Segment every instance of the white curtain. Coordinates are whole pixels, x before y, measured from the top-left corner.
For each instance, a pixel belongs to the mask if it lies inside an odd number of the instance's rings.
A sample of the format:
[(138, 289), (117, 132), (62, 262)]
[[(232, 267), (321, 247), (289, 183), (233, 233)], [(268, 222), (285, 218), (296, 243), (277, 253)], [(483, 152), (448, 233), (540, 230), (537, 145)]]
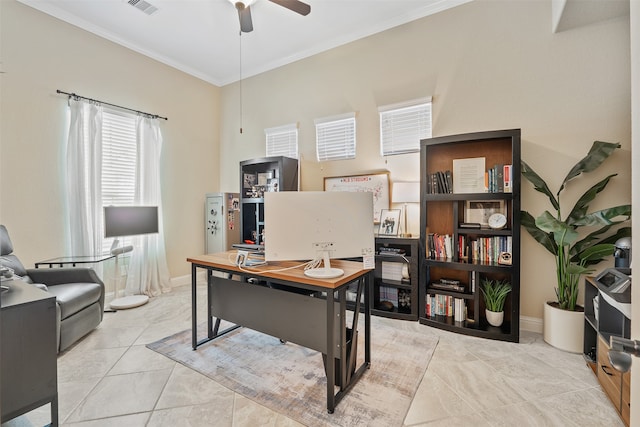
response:
[(169, 273), (166, 260), (166, 253), (164, 243), (160, 178), (160, 162), (162, 143), (162, 136), (159, 125), (158, 120), (143, 116), (138, 116), (136, 124), (137, 132), (137, 155), (135, 204), (145, 206), (158, 206), (159, 233), (138, 236), (134, 236), (132, 241), (134, 248), (131, 257), (125, 294), (143, 294), (154, 296), (169, 289)]
[(102, 238), (101, 207), (102, 131), (102, 107), (90, 102), (70, 98), (69, 102), (70, 110), (70, 124), (66, 158), (68, 224), (70, 253), (76, 256), (100, 254), (101, 250)]

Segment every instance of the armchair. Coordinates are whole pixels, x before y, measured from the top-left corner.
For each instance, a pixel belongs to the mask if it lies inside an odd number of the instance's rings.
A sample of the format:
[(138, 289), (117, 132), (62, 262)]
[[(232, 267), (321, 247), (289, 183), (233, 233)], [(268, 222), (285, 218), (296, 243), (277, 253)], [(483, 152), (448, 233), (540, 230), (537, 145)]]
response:
[(10, 268), (24, 281), (35, 285), (56, 296), (56, 323), (58, 352), (63, 351), (98, 326), (102, 320), (104, 311), (105, 288), (104, 284), (97, 275), (94, 270), (86, 268), (25, 269), (22, 263), (13, 253), (13, 246), (5, 226), (0, 224), (0, 264)]

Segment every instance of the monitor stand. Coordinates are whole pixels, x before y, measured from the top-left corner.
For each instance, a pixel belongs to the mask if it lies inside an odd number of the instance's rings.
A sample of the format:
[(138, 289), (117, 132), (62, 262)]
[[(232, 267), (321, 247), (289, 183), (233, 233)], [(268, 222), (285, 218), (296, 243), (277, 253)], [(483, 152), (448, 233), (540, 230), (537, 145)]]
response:
[(329, 251), (323, 251), (323, 261), (324, 267), (321, 267), (304, 270), (304, 274), (309, 277), (323, 279), (328, 279), (340, 277), (344, 274), (344, 270), (337, 268), (332, 268), (330, 265), (330, 258)]

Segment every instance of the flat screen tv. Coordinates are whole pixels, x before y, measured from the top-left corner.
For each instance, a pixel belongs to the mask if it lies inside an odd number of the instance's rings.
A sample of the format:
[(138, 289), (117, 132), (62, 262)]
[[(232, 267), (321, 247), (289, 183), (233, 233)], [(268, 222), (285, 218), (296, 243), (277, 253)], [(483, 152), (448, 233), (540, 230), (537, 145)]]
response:
[(323, 268), (305, 269), (305, 274), (312, 277), (328, 278), (342, 276), (343, 270), (331, 268), (330, 259), (354, 258), (373, 253), (374, 245), (373, 204), (373, 196), (371, 192), (354, 192), (289, 191), (285, 192), (265, 192), (264, 215), (265, 261), (302, 260), (323, 260)]
[(104, 210), (105, 238), (129, 236), (143, 234), (158, 233), (158, 210), (157, 206), (106, 206)]

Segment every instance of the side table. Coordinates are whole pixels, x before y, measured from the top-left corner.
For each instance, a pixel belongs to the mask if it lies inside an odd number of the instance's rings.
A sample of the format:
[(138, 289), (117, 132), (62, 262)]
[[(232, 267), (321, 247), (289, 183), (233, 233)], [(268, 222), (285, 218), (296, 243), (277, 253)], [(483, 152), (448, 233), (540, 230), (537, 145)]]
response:
[(54, 266), (62, 267), (66, 265), (70, 265), (75, 268), (79, 264), (85, 264), (98, 263), (106, 261), (110, 259), (115, 258), (115, 255), (109, 254), (99, 254), (101, 255), (87, 256), (63, 256), (49, 259), (41, 261), (35, 263), (35, 268), (39, 268), (41, 266), (47, 266), (51, 268)]

